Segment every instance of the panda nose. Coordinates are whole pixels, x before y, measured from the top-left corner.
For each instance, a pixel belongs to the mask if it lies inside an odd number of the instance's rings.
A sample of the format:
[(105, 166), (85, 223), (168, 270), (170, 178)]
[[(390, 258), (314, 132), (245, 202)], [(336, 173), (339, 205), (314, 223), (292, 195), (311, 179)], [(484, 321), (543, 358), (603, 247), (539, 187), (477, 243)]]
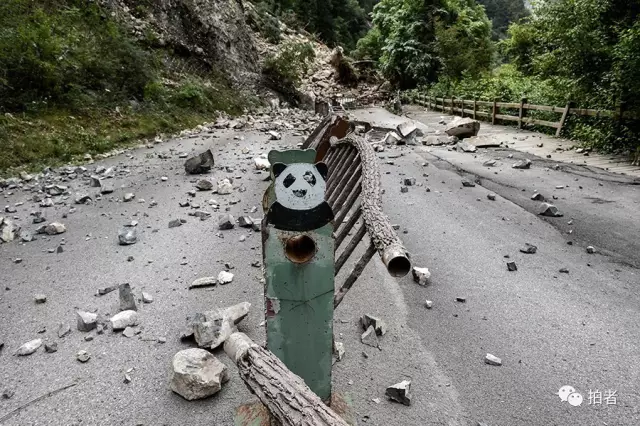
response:
[(307, 192), (307, 190), (303, 189), (295, 189), (297, 190), (293, 190), (293, 194), (297, 197), (301, 198), (305, 196)]

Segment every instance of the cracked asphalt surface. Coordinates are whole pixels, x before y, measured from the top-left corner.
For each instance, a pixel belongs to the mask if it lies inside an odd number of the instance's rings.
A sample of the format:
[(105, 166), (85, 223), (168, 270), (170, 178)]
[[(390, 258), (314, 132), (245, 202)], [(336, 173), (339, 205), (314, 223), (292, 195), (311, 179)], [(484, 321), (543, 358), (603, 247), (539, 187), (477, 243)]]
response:
[[(536, 158), (531, 170), (515, 171), (506, 155), (525, 156), (515, 151), (480, 150), (477, 154), (456, 153), (443, 147), (392, 147), (380, 154), (386, 211), (412, 255), (413, 265), (430, 268), (432, 275), (428, 287), (417, 286), (410, 277), (392, 279), (376, 256), (334, 315), (335, 337), (345, 343), (346, 357), (333, 368), (334, 391), (350, 397), (360, 425), (477, 425), (640, 425), (639, 276), (638, 238), (640, 187), (630, 178), (564, 165), (556, 171), (552, 162)], [(0, 425), (233, 425), (233, 411), (253, 398), (222, 351), (214, 352), (229, 368), (231, 379), (219, 394), (205, 400), (188, 402), (168, 389), (168, 371), (173, 354), (192, 345), (178, 340), (187, 314), (246, 301), (253, 303), (250, 315), (239, 327), (258, 343), (264, 342), (261, 272), (250, 264), (261, 259), (260, 236), (239, 228), (216, 235), (217, 212), (208, 221), (199, 221), (178, 205), (199, 178), (184, 175), (179, 152), (195, 153), (211, 146), (217, 166), (207, 177), (215, 181), (229, 176), (247, 191), (224, 196), (200, 191), (194, 199), (204, 207), (212, 197), (221, 203), (220, 212), (241, 216), (260, 206), (266, 172), (255, 172), (252, 158), (273, 148), (295, 146), (301, 139), (286, 133), (283, 141), (265, 143), (267, 136), (257, 132), (220, 132), (175, 140), (150, 148), (136, 149), (92, 165), (114, 166), (124, 172), (114, 179), (117, 192), (62, 218), (69, 205), (44, 209), (49, 221), (60, 220), (67, 226), (67, 233), (23, 244), (13, 243), (0, 245), (0, 336), (6, 344), (0, 352), (0, 390), (14, 390), (12, 399), (0, 399), (0, 419), (37, 397), (76, 380), (79, 385), (28, 405)], [(105, 317), (116, 312), (117, 292), (96, 298), (97, 288), (129, 282), (138, 297), (143, 290), (154, 295), (154, 303), (140, 306), (142, 334), (129, 339), (109, 331), (89, 341), (75, 327), (75, 309), (95, 310)], [(358, 319), (364, 312), (384, 318), (389, 328), (379, 351), (360, 344)], [(385, 400), (384, 387), (411, 378), (414, 403), (409, 408)], [(529, 199), (534, 189), (560, 198), (554, 201), (565, 217), (543, 219), (536, 214), (537, 204)], [(206, 289), (187, 290), (193, 279), (218, 274), (227, 262), (233, 265), (233, 283)], [(58, 352), (16, 357), (11, 354), (22, 344), (36, 338), (58, 342)], [(25, 201), (16, 214), (29, 229), (29, 212), (37, 208), (26, 192), (5, 193), (5, 205)], [(117, 246), (117, 231), (130, 220), (139, 220), (140, 242), (130, 247)], [(617, 405), (588, 405), (588, 390), (617, 390)], [(574, 408), (555, 395), (563, 385), (571, 385), (586, 398), (582, 406)], [(381, 121), (399, 119), (380, 109), (354, 113)], [(426, 113), (418, 119), (436, 130), (440, 115)], [(401, 194), (400, 187), (403, 177), (416, 177), (418, 185)], [(61, 340), (56, 335), (58, 323), (69, 323), (73, 332)], [(77, 362), (74, 354), (83, 348), (93, 355), (87, 364)], [(503, 359), (499, 368), (483, 363), (487, 352)], [(472, 188), (461, 187), (462, 175), (481, 182)], [(534, 255), (518, 252), (527, 242), (539, 247)], [(118, 201), (125, 192), (134, 192), (137, 199), (128, 204)], [(498, 158), (499, 167), (488, 169), (481, 165), (488, 158)], [(182, 227), (168, 229), (169, 220), (188, 219)], [(36, 306), (33, 295), (46, 293), (48, 302)], [(64, 238), (64, 253), (48, 254)], [(506, 261), (516, 261), (518, 272), (507, 272)], [(133, 367), (131, 384), (123, 383), (124, 373)], [(596, 246), (598, 254), (586, 254), (586, 245)], [(426, 298), (434, 302), (433, 310), (424, 308)], [(489, 192), (497, 193), (496, 202), (486, 199)]]

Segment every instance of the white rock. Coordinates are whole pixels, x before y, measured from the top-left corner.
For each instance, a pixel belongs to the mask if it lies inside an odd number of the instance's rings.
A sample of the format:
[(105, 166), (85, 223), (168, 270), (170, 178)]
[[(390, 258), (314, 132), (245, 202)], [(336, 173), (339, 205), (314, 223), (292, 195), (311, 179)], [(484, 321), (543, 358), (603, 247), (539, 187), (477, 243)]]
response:
[(231, 194), (233, 190), (233, 186), (232, 185), (228, 179), (224, 179), (220, 181), (219, 181), (217, 185), (217, 193), (221, 195), (224, 195)]
[(254, 161), (256, 169), (261, 170), (268, 170), (270, 167), (270, 162), (265, 158), (258, 157), (254, 159)]
[(413, 267), (412, 272), (413, 278), (415, 282), (421, 285), (427, 285), (429, 279), (431, 275), (430, 270), (429, 272), (428, 268)]
[(502, 360), (499, 358), (491, 354), (487, 353), (485, 359), (485, 363), (490, 365), (497, 366), (501, 366), (502, 364)]
[(113, 330), (122, 330), (130, 326), (132, 327), (138, 325), (139, 318), (137, 312), (131, 310), (127, 310), (119, 313), (114, 316), (110, 319), (111, 325)]
[(66, 232), (66, 228), (65, 225), (57, 222), (56, 222), (49, 224), (45, 229), (46, 234), (51, 235), (57, 235)]
[(222, 285), (231, 283), (234, 277), (235, 276), (231, 273), (226, 271), (221, 271), (218, 276), (217, 279), (218, 283)]
[(40, 339), (36, 339), (26, 343), (19, 347), (17, 351), (16, 350), (16, 355), (21, 356), (25, 356), (30, 355), (37, 351), (37, 350), (42, 344), (42, 340)]
[(229, 379), (226, 366), (218, 360), (210, 353), (206, 350), (194, 348), (181, 351), (176, 354), (173, 358), (170, 382), (170, 389), (188, 400), (194, 400), (208, 397), (220, 391), (223, 383), (226, 383)]

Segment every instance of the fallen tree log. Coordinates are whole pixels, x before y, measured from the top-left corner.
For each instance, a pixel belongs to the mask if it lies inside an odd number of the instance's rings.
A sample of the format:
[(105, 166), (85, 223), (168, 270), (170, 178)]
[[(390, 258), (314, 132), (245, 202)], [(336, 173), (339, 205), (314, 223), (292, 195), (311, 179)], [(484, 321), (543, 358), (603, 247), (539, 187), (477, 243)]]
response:
[(225, 352), (237, 365), (241, 377), (251, 392), (255, 394), (265, 406), (280, 426), (349, 426), (346, 422), (326, 405), (322, 401), (316, 394), (311, 391), (301, 378), (293, 373), (271, 352), (256, 344), (243, 333), (234, 333), (227, 340), (224, 345)]
[(376, 155), (370, 144), (363, 138), (352, 133), (335, 143), (337, 145), (348, 144), (356, 148), (360, 156), (362, 167), (362, 192), (361, 196), (362, 202), (362, 214), (368, 233), (372, 240), (390, 274), (395, 277), (405, 276), (411, 269), (410, 255), (393, 229), (389, 220), (382, 208), (380, 173)]

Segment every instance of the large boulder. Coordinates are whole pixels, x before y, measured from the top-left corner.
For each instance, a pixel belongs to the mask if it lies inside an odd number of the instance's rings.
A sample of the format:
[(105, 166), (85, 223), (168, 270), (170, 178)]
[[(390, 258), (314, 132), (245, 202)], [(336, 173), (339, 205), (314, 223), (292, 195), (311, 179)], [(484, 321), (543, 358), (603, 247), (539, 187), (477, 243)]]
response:
[(206, 173), (210, 171), (214, 165), (214, 159), (213, 154), (210, 149), (194, 157), (190, 158), (185, 162), (184, 167), (187, 174), (199, 174)]
[(222, 389), (222, 384), (227, 382), (229, 378), (226, 366), (207, 351), (202, 349), (193, 348), (178, 352), (173, 358), (170, 385), (171, 390), (188, 400), (193, 400), (205, 398), (215, 394)]
[(477, 136), (480, 129), (480, 122), (476, 120), (469, 118), (456, 118), (446, 127), (445, 132), (450, 136), (455, 136), (461, 139), (470, 137)]

